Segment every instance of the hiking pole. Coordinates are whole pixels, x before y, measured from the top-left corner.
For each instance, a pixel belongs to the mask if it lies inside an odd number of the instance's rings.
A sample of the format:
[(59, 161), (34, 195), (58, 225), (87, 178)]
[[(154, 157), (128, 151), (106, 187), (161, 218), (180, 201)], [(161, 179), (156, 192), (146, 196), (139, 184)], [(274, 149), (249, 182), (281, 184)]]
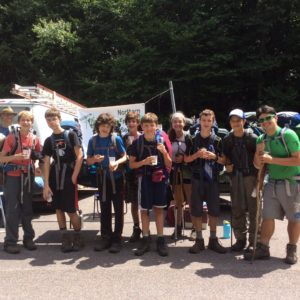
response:
[(253, 263), (255, 255), (256, 249), (258, 232), (259, 222), (261, 212), (262, 194), (262, 188), (263, 186), (266, 169), (266, 165), (264, 163), (260, 169), (259, 168), (258, 174), (256, 188), (256, 209), (255, 228), (254, 237), (253, 250), (251, 260), (251, 264)]

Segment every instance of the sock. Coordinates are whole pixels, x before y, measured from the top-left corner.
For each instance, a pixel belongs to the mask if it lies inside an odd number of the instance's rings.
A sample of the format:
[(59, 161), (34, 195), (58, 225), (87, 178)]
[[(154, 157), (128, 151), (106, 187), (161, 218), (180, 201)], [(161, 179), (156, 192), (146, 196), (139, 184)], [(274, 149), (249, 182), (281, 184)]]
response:
[(196, 231), (196, 238), (199, 239), (203, 239), (202, 231)]
[(216, 233), (216, 231), (210, 231), (210, 238), (217, 238)]

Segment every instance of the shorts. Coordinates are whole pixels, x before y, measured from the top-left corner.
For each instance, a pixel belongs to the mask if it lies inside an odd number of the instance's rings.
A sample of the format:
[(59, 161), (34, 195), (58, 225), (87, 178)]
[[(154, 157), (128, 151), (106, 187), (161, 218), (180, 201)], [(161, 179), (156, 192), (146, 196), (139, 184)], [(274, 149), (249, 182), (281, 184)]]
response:
[[(172, 170), (170, 174), (170, 181), (171, 185), (177, 185), (181, 184), (181, 180), (183, 184), (191, 184), (191, 180), (190, 178), (186, 178), (182, 175), (184, 175), (183, 172), (180, 172), (177, 176), (176, 175), (173, 169)], [(175, 179), (174, 176), (175, 176), (177, 177)]]
[(220, 213), (220, 204), (219, 191), (218, 182), (214, 182), (202, 181), (198, 179), (192, 178), (191, 182), (192, 182), (191, 206), (190, 208), (192, 217), (201, 217), (203, 213), (203, 202), (207, 203), (208, 214), (214, 217), (218, 217)]
[(76, 202), (77, 196), (76, 194), (77, 192), (71, 178), (72, 177), (73, 169), (69, 168), (67, 168), (64, 181), (63, 189), (61, 190), (57, 190), (56, 185), (55, 167), (51, 167), (49, 179), (49, 185), (53, 193), (51, 206), (56, 210), (60, 210), (64, 212), (71, 213), (75, 213), (77, 204)]
[(151, 210), (153, 206), (154, 207), (159, 208), (165, 208), (167, 205), (167, 190), (168, 180), (164, 179), (160, 182), (152, 182), (152, 180), (151, 176), (147, 175), (146, 175), (142, 177), (141, 188), (141, 201), (140, 206), (141, 210)]
[(134, 203), (138, 201), (138, 180), (135, 172), (130, 171), (132, 172), (127, 172), (125, 175), (126, 184), (125, 185), (125, 202), (128, 203)]
[[(262, 214), (264, 219), (276, 219), (283, 220), (284, 216), (290, 221), (299, 222), (300, 220), (295, 217), (295, 215), (300, 207), (300, 183), (291, 183), (286, 180), (271, 180), (264, 186), (263, 197), (263, 210)], [(290, 190), (290, 195), (287, 194)]]

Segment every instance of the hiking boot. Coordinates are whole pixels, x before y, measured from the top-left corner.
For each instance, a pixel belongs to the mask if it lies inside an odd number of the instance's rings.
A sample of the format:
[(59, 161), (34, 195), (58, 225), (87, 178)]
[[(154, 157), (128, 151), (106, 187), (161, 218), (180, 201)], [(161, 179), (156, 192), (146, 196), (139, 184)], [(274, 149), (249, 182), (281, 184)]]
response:
[(135, 254), (136, 256), (140, 256), (149, 251), (150, 249), (150, 245), (151, 241), (149, 236), (144, 236), (141, 240), (139, 247), (136, 249)]
[[(269, 259), (270, 257), (270, 255), (269, 246), (265, 245), (261, 243), (257, 243), (257, 244), (254, 255), (254, 259)], [(253, 252), (254, 251), (250, 251), (252, 252), (244, 253), (244, 259), (247, 260), (252, 260)]]
[[(177, 239), (182, 238), (183, 234), (182, 236), (182, 227), (181, 226), (177, 226)], [(171, 236), (171, 239), (174, 240), (175, 240), (175, 228), (174, 231)]]
[(197, 234), (196, 236), (196, 230), (193, 228), (191, 231), (190, 238), (189, 236), (189, 241), (195, 241), (196, 239)]
[(73, 250), (72, 239), (71, 235), (68, 233), (64, 233), (62, 237), (61, 251), (64, 253), (71, 252)]
[(4, 244), (4, 251), (10, 254), (16, 254), (20, 253), (20, 249), (19, 245), (15, 244)]
[(140, 236), (142, 232), (140, 228), (135, 226), (133, 228), (133, 232), (129, 240), (130, 243), (133, 243), (138, 241), (139, 239), (140, 241)]
[(227, 249), (221, 245), (218, 239), (219, 238), (209, 238), (209, 240), (208, 249), (209, 249), (216, 252), (221, 254), (225, 254), (227, 251)]
[(254, 246), (253, 248), (253, 243), (249, 243), (249, 244), (245, 250), (244, 249), (244, 253), (248, 253), (253, 252)]
[(231, 246), (231, 251), (238, 252), (242, 251), (245, 248), (246, 244), (246, 240), (237, 240), (236, 243)]
[(96, 243), (94, 247), (94, 251), (102, 251), (111, 247), (111, 239), (107, 237), (102, 237), (97, 241), (96, 242)]
[(121, 251), (122, 247), (122, 245), (121, 240), (116, 240), (118, 241), (113, 241), (111, 247), (109, 248), (109, 252), (112, 253), (119, 253)]
[(203, 238), (201, 239), (196, 239), (194, 244), (193, 246), (189, 248), (189, 253), (193, 254), (197, 254), (198, 253), (201, 251), (205, 250), (204, 240)]
[(287, 244), (286, 251), (287, 255), (286, 253), (285, 263), (290, 264), (296, 264), (297, 262), (297, 245), (289, 244)]
[(84, 242), (83, 240), (80, 232), (76, 232), (74, 233), (73, 244), (73, 251), (80, 251), (84, 246)]
[(158, 254), (163, 257), (168, 256), (168, 248), (165, 242), (165, 238), (161, 236), (162, 237), (158, 237), (156, 241), (157, 249)]
[(28, 250), (32, 251), (37, 249), (37, 247), (34, 241), (30, 239), (26, 240), (23, 240), (23, 244), (24, 248), (26, 248)]

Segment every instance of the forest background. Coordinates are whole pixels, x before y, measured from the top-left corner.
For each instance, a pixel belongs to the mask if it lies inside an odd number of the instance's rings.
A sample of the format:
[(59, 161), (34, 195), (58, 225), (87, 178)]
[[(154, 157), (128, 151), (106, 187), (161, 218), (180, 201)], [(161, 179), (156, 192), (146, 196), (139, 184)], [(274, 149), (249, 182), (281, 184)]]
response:
[[(177, 108), (189, 115), (198, 114), (201, 109), (208, 107), (216, 110), (218, 117), (223, 124), (230, 109), (239, 107), (247, 111), (254, 110), (259, 104), (266, 103), (273, 105), (279, 110), (300, 110), (300, 0), (189, 0), (12, 0), (6, 1), (0, 0), (0, 98), (8, 97), (13, 83), (24, 85), (42, 84), (89, 107), (146, 102), (152, 96), (168, 89), (168, 81), (173, 80)], [(150, 102), (146, 109), (166, 116), (171, 113), (170, 96), (166, 93), (154, 101)]]

